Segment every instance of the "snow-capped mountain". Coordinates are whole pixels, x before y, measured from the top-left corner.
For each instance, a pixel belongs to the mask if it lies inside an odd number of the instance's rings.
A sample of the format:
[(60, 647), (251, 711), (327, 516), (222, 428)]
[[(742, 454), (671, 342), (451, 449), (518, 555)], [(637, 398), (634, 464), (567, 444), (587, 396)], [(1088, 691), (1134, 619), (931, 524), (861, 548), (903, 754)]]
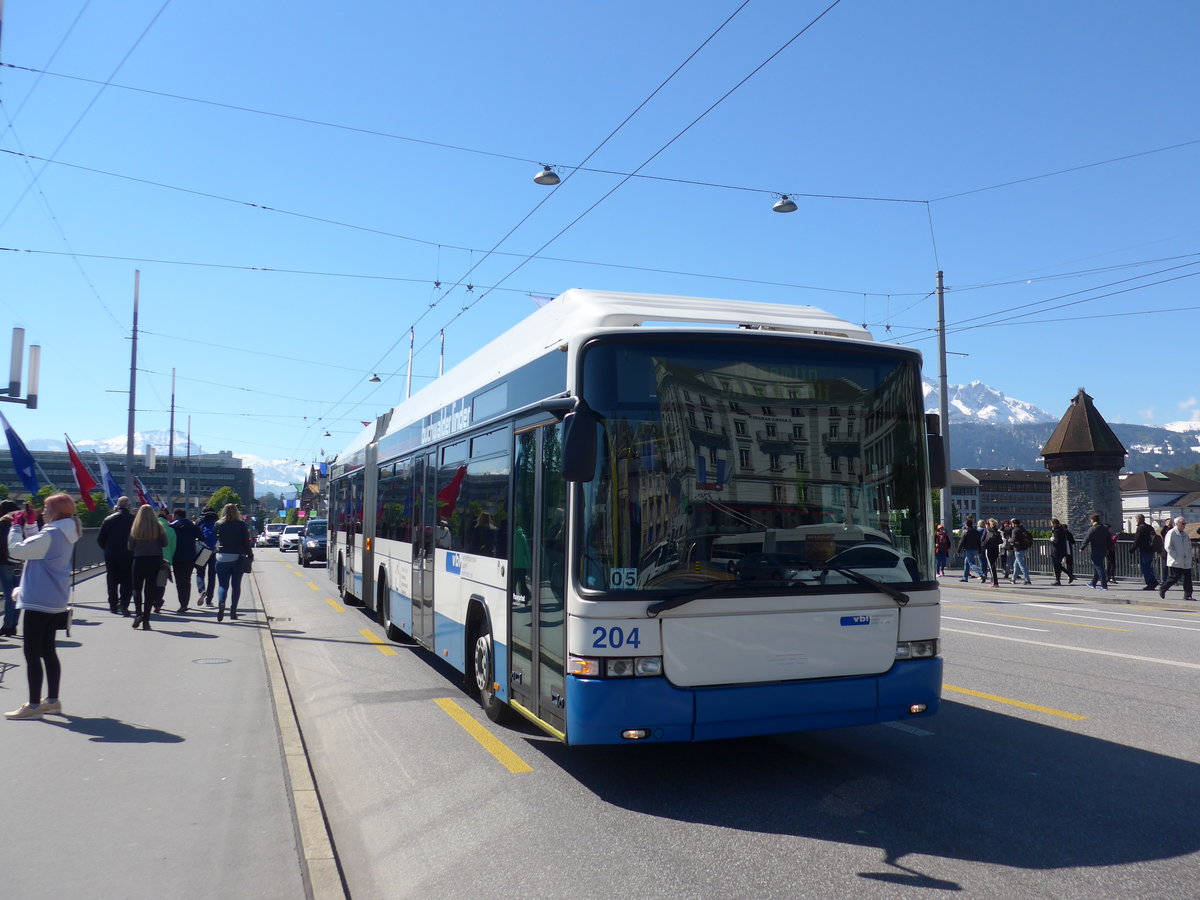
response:
[[(268, 459), (249, 454), (233, 452), (233, 457), (241, 461), (242, 466), (251, 468), (255, 474), (254, 483), (256, 495), (262, 496), (267, 493), (293, 493), (297, 483), (302, 483), (308, 472), (308, 465), (293, 459)], [(154, 445), (160, 466), (165, 466), (170, 446), (170, 432), (165, 430), (134, 433), (134, 452), (143, 455), (148, 444)], [(121, 454), (126, 452), (127, 440), (125, 434), (105, 440), (74, 439), (74, 446), (82, 453), (94, 452)], [(189, 449), (187, 434), (176, 431), (174, 447), (175, 459), (183, 459), (189, 452), (192, 457), (205, 455), (203, 449), (193, 441)], [(31, 452), (39, 450), (66, 452), (65, 441), (52, 439), (34, 439), (26, 443)]]
[[(949, 386), (950, 423), (974, 422), (988, 424), (1024, 424), (1058, 422), (1060, 418), (1027, 402), (1007, 397), (1001, 392), (979, 381), (974, 381), (967, 385), (953, 384)], [(939, 398), (937, 381), (925, 376), (922, 380), (927, 412), (935, 413), (939, 412)]]
[(1162, 426), (1168, 430), (1179, 433), (1200, 432), (1200, 420), (1190, 420), (1168, 423)]

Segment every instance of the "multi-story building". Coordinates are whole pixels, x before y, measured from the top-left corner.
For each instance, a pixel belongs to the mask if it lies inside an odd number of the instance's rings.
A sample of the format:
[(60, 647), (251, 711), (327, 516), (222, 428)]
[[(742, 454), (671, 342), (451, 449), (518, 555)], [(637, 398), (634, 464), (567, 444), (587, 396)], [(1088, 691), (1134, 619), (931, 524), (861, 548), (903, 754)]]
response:
[(1002, 521), (1016, 517), (1029, 529), (1050, 530), (1051, 506), (1050, 476), (1048, 472), (1007, 469), (960, 469), (951, 471), (952, 500), (962, 520), (969, 514), (974, 515), (977, 521), (992, 518)]
[[(174, 458), (172, 466), (170, 491), (168, 488), (168, 461), (162, 454), (158, 455), (154, 471), (147, 469), (144, 454), (134, 455), (134, 473), (151, 492), (169, 506), (184, 508), (190, 513), (199, 509), (215, 491), (222, 487), (231, 487), (247, 505), (254, 497), (254, 473), (228, 450), (217, 453)], [(50, 483), (71, 494), (77, 494), (75, 479), (67, 451), (32, 451), (38, 471), (37, 476), (40, 485)], [(11, 498), (24, 498), (28, 493), (15, 471), (11, 457), (0, 451), (0, 483), (7, 485)], [(126, 489), (126, 454), (102, 453), (101, 457), (124, 493)], [(95, 454), (85, 451), (80, 456), (94, 478), (101, 480)]]
[(1141, 513), (1155, 524), (1181, 516), (1193, 523), (1200, 518), (1200, 482), (1170, 473), (1155, 471), (1130, 474), (1123, 477), (1120, 482), (1122, 513), (1125, 531), (1132, 532), (1136, 526), (1136, 516)]

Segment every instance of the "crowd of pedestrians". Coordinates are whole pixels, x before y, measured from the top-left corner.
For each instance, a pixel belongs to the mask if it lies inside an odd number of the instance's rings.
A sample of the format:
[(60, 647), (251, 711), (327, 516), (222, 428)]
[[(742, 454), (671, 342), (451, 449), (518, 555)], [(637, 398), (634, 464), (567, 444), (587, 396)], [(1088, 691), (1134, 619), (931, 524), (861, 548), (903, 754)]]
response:
[[(224, 620), (228, 600), (231, 619), (237, 619), (242, 577), (251, 568), (254, 541), (235, 504), (228, 504), (219, 512), (207, 508), (196, 523), (181, 509), (174, 510), (173, 519), (145, 504), (134, 513), (128, 496), (118, 498), (114, 512), (103, 521), (95, 538), (103, 552), (109, 610), (114, 614), (128, 617), (133, 606), (133, 629), (151, 630), (152, 617), (163, 613), (167, 583), (175, 582), (180, 615), (189, 613), (193, 574), (199, 594), (197, 605), (213, 606), (214, 577), (219, 584), (216, 594), (218, 623)], [(18, 618), (23, 616), (23, 644), (30, 699), (4, 716), (11, 720), (34, 719), (63, 713), (59, 694), (61, 666), (56, 653), (55, 633), (69, 627), (72, 547), (83, 533), (72, 496), (61, 492), (48, 497), (40, 514), (29, 503), (24, 510), (11, 500), (0, 501), (0, 589), (4, 596), (3, 636), (15, 636)], [(20, 587), (13, 588), (13, 562), (23, 562)]]
[[(963, 559), (962, 583), (975, 579), (998, 588), (1001, 581), (1030, 586), (1029, 552), (1033, 546), (1033, 537), (1018, 517), (1002, 521), (992, 518), (978, 520), (968, 514), (955, 544), (940, 524), (935, 529), (934, 544), (937, 577), (945, 576), (953, 548)], [(1195, 550), (1183, 517), (1164, 521), (1158, 531), (1143, 515), (1137, 515), (1132, 547), (1146, 591), (1157, 591), (1164, 599), (1167, 590), (1181, 582), (1185, 600), (1194, 601), (1192, 571)], [(1087, 531), (1079, 543), (1064, 523), (1055, 518), (1050, 520), (1049, 552), (1055, 586), (1070, 585), (1077, 579), (1075, 555), (1085, 556), (1091, 566), (1090, 588), (1104, 591), (1117, 582), (1117, 543), (1124, 534), (1101, 521), (1100, 514), (1093, 514)]]

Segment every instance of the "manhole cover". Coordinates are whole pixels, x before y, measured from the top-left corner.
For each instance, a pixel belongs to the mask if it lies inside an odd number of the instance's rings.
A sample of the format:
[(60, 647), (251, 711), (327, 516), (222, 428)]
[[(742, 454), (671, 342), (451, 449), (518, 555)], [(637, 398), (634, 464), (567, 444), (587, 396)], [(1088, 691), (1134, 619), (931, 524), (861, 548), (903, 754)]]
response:
[(193, 660), (194, 663), (206, 665), (211, 665), (229, 663), (232, 661), (226, 658), (202, 658), (200, 659)]

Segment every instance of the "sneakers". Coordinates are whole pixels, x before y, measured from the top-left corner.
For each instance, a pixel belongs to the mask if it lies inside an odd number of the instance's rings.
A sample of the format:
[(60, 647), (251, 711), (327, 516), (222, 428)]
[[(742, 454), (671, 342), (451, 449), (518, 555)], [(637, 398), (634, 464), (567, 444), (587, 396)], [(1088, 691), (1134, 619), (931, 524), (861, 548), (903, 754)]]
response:
[(43, 715), (40, 705), (35, 707), (28, 703), (24, 703), (20, 708), (5, 713), (5, 717), (10, 720), (21, 720), (25, 719), (40, 720)]
[(47, 699), (41, 702), (37, 709), (42, 715), (63, 715), (61, 703), (58, 699), (52, 700)]

